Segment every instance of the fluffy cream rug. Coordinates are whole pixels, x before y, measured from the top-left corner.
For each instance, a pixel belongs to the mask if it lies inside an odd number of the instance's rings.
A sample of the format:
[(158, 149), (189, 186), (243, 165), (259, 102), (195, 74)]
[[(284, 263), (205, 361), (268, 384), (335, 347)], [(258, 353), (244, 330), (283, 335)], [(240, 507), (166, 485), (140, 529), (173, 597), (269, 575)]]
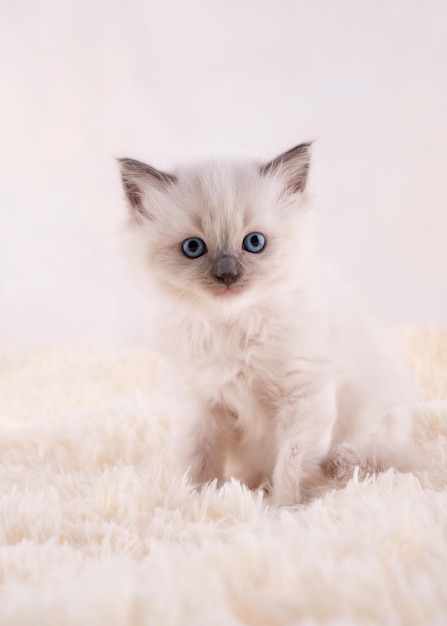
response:
[(447, 332), (412, 331), (406, 332), (404, 338), (421, 391), (421, 401), (414, 411), (418, 441), (429, 467), (418, 476), (388, 473), (361, 482), (354, 476), (345, 489), (327, 492), (323, 497), (295, 510), (268, 508), (260, 493), (251, 493), (235, 481), (218, 490), (212, 485), (200, 494), (173, 475), (168, 455), (169, 417), (161, 395), (160, 367), (155, 356), (142, 352), (109, 352), (67, 350), (2, 353), (0, 362), (0, 624), (133, 626), (142, 625), (236, 625), (347, 624), (446, 625), (447, 613)]

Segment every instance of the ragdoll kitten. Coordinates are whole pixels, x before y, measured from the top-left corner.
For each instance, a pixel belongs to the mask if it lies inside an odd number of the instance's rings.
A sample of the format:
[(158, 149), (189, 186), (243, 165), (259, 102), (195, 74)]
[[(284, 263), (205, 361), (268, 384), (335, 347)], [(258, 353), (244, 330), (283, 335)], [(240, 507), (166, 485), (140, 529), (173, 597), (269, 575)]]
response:
[(411, 424), (407, 406), (407, 387), (399, 359), (393, 352), (392, 342), (376, 320), (362, 310), (350, 293), (322, 271), (314, 257), (305, 193), (311, 146), (305, 142), (267, 163), (213, 162), (168, 173), (131, 159), (120, 159), (122, 178), (130, 210), (130, 224), (145, 267), (157, 289), (158, 333), (164, 348), (184, 380), (192, 402), (183, 404), (179, 412), (178, 457), (183, 471), (189, 468), (191, 481), (198, 484), (234, 475), (253, 488), (268, 484), (273, 502), (281, 506), (300, 503), (323, 474), (346, 480), (357, 465), (364, 471), (377, 471), (393, 466), (401, 470), (411, 467)]

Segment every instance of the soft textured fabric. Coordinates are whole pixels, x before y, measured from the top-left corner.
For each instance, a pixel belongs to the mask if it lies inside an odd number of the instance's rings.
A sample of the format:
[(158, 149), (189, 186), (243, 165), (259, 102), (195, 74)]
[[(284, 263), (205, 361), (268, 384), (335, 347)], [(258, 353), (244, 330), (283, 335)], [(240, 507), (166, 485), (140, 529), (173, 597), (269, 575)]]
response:
[(389, 472), (360, 481), (356, 474), (344, 489), (330, 491), (309, 504), (291, 509), (266, 506), (261, 492), (251, 492), (234, 481), (217, 490), (213, 484), (199, 492), (173, 473), (169, 452), (170, 398), (176, 391), (164, 385), (161, 365), (156, 356), (143, 350), (110, 351), (69, 349), (4, 352), (0, 355), (0, 624), (133, 626), (148, 625), (327, 624), (430, 624), (445, 625), (447, 616), (447, 331), (409, 330), (402, 334), (420, 389), (420, 401), (414, 411), (418, 445), (428, 467), (417, 475)]

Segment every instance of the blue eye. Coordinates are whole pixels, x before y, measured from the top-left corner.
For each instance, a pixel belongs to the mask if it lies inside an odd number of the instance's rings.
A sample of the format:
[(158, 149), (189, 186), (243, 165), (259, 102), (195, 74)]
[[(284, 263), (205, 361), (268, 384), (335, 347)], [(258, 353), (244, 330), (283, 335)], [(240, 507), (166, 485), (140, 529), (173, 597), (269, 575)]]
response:
[(253, 253), (257, 253), (261, 252), (264, 248), (266, 244), (266, 240), (265, 236), (261, 233), (257, 232), (254, 232), (249, 234), (244, 238), (243, 243), (243, 249), (249, 252)]
[(182, 242), (182, 250), (185, 255), (190, 258), (197, 258), (201, 256), (207, 252), (207, 248), (205, 242), (199, 238), (195, 237), (191, 237), (186, 239)]

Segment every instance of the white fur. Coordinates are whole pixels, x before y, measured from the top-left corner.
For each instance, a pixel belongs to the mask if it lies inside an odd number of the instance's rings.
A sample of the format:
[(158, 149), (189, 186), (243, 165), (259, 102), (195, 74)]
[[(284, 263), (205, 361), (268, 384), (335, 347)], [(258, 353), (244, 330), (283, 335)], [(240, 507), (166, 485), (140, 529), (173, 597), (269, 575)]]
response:
[[(183, 394), (176, 382), (175, 392), (181, 400), (176, 438), (180, 468), (189, 470), (194, 483), (225, 480), (232, 473), (252, 487), (268, 484), (275, 504), (297, 504), (312, 492), (325, 473), (335, 479), (347, 478), (356, 464), (366, 471), (411, 467), (411, 425), (408, 408), (410, 394), (405, 372), (391, 336), (373, 316), (363, 310), (355, 296), (318, 263), (314, 253), (310, 214), (303, 193), (288, 190), (289, 177), (299, 175), (304, 162), (301, 153), (293, 170), (293, 159), (287, 158), (287, 167), (281, 168), (281, 158), (273, 169), (262, 172), (257, 164), (212, 163), (177, 172), (175, 184), (156, 185), (148, 175), (123, 172), (141, 192), (142, 203), (136, 216), (133, 206), (131, 222), (135, 248), (142, 254), (143, 264), (156, 289), (152, 302), (158, 314), (157, 339), (183, 381)], [(221, 251), (235, 255), (243, 266), (239, 294), (221, 295), (222, 287), (210, 278), (211, 263)], [(190, 260), (181, 252), (181, 242), (192, 235), (204, 239), (209, 251), (199, 259)], [(256, 230), (267, 236), (266, 250), (253, 255), (240, 247), (245, 235)]]

